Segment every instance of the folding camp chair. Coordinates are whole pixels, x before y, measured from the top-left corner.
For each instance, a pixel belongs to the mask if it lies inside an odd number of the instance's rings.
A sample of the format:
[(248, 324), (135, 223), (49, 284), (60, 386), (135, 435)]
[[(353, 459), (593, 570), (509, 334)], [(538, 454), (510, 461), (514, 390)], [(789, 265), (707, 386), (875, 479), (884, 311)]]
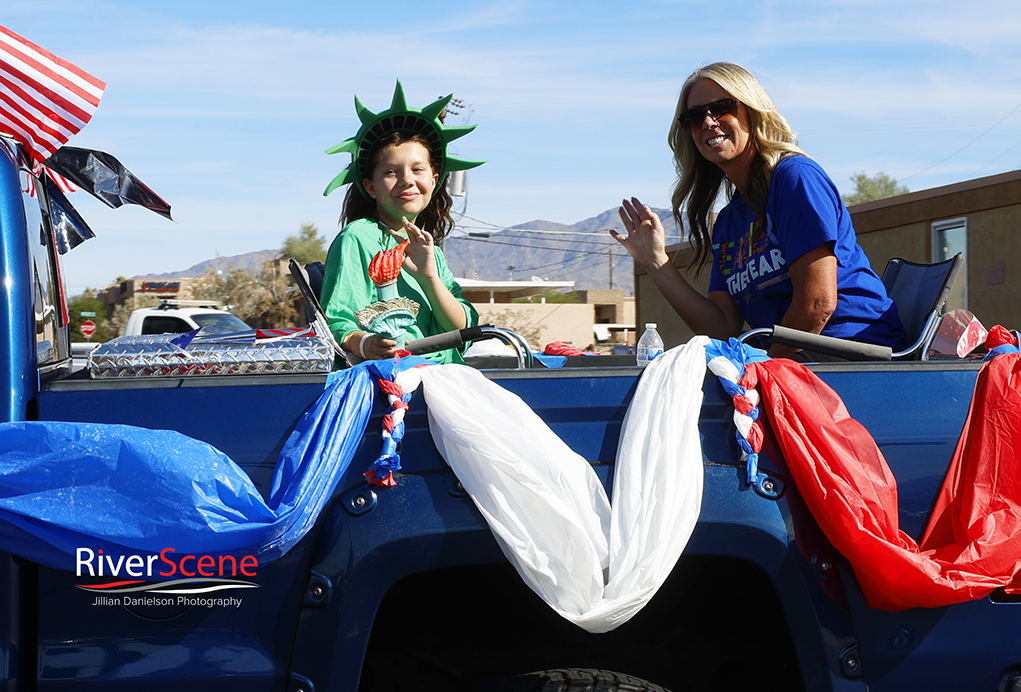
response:
[(303, 266), (292, 257), (289, 261), (289, 269), (305, 301), (307, 322), (315, 329), (316, 334), (329, 341), (337, 354), (343, 357), (347, 356), (331, 333), (323, 310), (318, 297), (321, 293), (324, 267), (323, 263), (317, 262)]
[(896, 306), (906, 333), (912, 340), (911, 345), (898, 352), (889, 347), (824, 336), (776, 325), (771, 328), (754, 329), (742, 335), (741, 340), (745, 341), (754, 336), (765, 336), (769, 341), (805, 349), (850, 360), (927, 360), (930, 346), (939, 328), (945, 303), (964, 262), (963, 256), (959, 253), (953, 257), (941, 262), (930, 264), (915, 263), (901, 258), (894, 258), (889, 261), (882, 278), (888, 294)]

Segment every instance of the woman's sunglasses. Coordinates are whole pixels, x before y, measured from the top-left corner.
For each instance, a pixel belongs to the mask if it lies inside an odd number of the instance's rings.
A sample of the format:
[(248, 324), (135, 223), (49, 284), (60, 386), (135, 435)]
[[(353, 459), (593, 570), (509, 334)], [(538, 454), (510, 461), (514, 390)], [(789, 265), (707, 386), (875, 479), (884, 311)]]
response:
[(692, 124), (701, 124), (708, 115), (716, 119), (724, 115), (733, 114), (737, 108), (738, 101), (730, 98), (722, 99), (703, 105), (691, 108), (680, 115), (678, 120), (684, 130), (690, 131)]

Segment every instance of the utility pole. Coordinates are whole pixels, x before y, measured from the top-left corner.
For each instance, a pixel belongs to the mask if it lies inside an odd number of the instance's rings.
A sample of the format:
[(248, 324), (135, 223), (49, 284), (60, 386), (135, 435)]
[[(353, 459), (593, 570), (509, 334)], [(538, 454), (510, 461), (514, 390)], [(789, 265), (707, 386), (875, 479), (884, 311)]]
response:
[(612, 290), (613, 288), (613, 254), (612, 249), (608, 249), (609, 271), (609, 289)]

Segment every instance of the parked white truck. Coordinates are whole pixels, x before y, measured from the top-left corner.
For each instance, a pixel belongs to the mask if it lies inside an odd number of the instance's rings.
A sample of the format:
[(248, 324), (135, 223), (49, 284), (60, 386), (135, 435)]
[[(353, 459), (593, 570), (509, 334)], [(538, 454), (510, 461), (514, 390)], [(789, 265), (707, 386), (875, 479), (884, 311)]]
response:
[(199, 328), (207, 328), (208, 333), (228, 333), (248, 330), (252, 328), (239, 318), (223, 308), (222, 304), (214, 301), (184, 300), (162, 299), (158, 307), (138, 309), (132, 312), (124, 331), (124, 335), (134, 335), (189, 332)]

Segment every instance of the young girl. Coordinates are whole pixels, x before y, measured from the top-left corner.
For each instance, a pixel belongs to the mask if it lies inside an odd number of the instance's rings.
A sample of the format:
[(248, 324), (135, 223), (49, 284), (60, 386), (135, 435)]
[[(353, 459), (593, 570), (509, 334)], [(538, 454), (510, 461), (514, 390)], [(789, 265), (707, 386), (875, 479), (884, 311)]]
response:
[[(397, 284), (399, 294), (420, 304), (416, 321), (407, 328), (407, 341), (476, 325), (479, 316), (471, 304), (461, 297), (461, 290), (448, 269), (441, 249), (436, 245), (454, 225), (449, 213), (452, 201), (443, 183), (446, 173), (482, 164), (447, 155), (447, 143), (471, 131), (473, 127), (445, 127), (438, 118), (451, 96), (420, 110), (408, 108), (399, 81), (390, 110), (373, 115), (356, 99), (356, 109), (363, 124), (357, 135), (326, 152), (350, 152), (354, 160), (327, 188), (325, 195), (342, 185), (350, 184), (341, 218), (345, 227), (330, 246), (323, 284), (322, 301), (330, 329), (352, 362), (393, 357), (397, 341), (365, 331), (358, 323), (354, 314), (377, 300), (375, 285), (368, 276), (368, 264), (376, 254), (408, 240), (404, 263)], [(449, 350), (425, 356), (440, 363), (463, 363), (462, 352)]]

